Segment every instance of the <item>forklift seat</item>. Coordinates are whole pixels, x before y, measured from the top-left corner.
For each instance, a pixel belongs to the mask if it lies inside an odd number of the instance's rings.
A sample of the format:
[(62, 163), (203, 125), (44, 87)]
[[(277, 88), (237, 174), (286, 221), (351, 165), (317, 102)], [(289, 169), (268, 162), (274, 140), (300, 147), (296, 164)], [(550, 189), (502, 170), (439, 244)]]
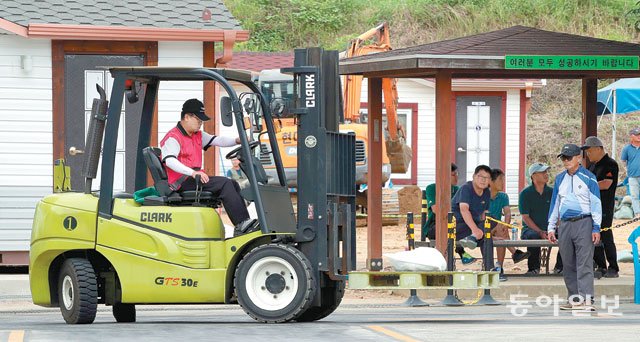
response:
[(148, 198), (153, 196), (145, 197), (145, 203), (150, 199), (149, 203), (160, 202), (164, 204), (187, 204), (191, 205), (197, 202), (215, 206), (219, 205), (219, 201), (215, 199), (212, 193), (208, 191), (187, 191), (177, 192), (172, 190), (169, 185), (166, 171), (163, 166), (161, 160), (161, 150), (156, 147), (145, 147), (142, 151), (145, 162), (151, 174), (154, 181), (154, 187), (160, 195), (158, 198)]

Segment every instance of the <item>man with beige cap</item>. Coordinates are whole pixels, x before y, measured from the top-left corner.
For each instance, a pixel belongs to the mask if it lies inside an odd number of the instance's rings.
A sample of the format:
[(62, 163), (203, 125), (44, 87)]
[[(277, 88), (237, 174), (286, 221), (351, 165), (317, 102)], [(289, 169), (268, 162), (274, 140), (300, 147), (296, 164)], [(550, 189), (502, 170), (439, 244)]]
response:
[[(521, 214), (523, 223), (523, 229), (521, 235), (521, 240), (547, 239), (548, 217), (553, 189), (547, 185), (549, 178), (549, 165), (542, 163), (534, 163), (528, 168), (532, 183), (529, 187), (523, 189), (519, 196), (519, 210)], [(541, 247), (528, 247), (527, 250), (530, 254), (528, 260), (528, 270), (526, 275), (530, 276), (539, 274), (541, 263), (540, 257)]]

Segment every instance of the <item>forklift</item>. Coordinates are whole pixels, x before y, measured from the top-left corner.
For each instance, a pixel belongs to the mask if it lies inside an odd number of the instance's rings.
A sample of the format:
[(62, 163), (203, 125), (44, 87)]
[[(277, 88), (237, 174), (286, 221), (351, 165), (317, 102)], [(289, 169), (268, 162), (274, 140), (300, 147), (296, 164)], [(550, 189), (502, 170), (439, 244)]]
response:
[[(68, 190), (69, 171), (61, 161), (54, 168), (60, 192), (44, 197), (37, 205), (32, 229), (30, 259), (30, 287), (34, 304), (47, 307), (59, 306), (64, 320), (70, 324), (85, 324), (94, 322), (98, 304), (111, 305), (116, 322), (136, 322), (136, 305), (163, 304), (238, 304), (255, 320), (268, 323), (316, 321), (330, 315), (339, 305), (344, 294), (346, 278), (355, 265), (355, 135), (337, 132), (342, 112), (337, 51), (310, 48), (296, 50), (294, 67), (281, 70), (294, 76), (296, 86), (294, 106), (288, 110), (297, 115), (299, 138), (298, 143), (298, 190), (298, 212), (294, 213), (276, 137), (278, 116), (283, 110), (283, 102), (267, 103), (250, 72), (230, 69), (159, 67), (109, 67), (114, 80), (110, 100), (106, 100), (106, 93), (99, 88), (100, 98), (94, 99), (84, 151), (84, 190)], [(240, 192), (245, 200), (255, 204), (259, 230), (225, 239), (225, 228), (216, 209), (221, 203), (210, 193), (202, 190), (175, 192), (168, 187), (166, 173), (157, 147), (149, 146), (159, 86), (162, 81), (214, 81), (228, 94), (220, 100), (222, 123), (226, 126), (236, 125), (241, 144), (226, 157), (238, 158), (250, 184)], [(114, 193), (113, 187), (119, 124), (124, 97), (131, 103), (142, 99), (135, 166), (135, 191), (139, 194), (151, 189), (139, 204), (131, 193)], [(278, 181), (269, 181), (258, 156), (267, 152), (275, 163)], [(269, 145), (257, 150), (261, 138), (247, 137), (247, 130), (268, 136)], [(96, 177), (101, 158), (100, 189), (92, 192), (92, 182)], [(249, 92), (237, 94), (232, 85), (234, 81), (247, 87)], [(153, 177), (153, 188), (149, 187), (148, 172)]]

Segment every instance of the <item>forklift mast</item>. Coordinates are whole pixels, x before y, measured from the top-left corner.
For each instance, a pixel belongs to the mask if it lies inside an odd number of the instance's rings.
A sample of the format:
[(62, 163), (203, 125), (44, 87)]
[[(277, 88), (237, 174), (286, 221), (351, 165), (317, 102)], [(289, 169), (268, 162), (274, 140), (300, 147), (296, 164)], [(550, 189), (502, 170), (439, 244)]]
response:
[[(325, 51), (320, 48), (295, 49), (294, 68), (281, 69), (283, 73), (293, 73), (296, 94), (293, 112), (298, 118), (297, 164), (298, 168), (298, 214), (296, 240), (301, 251), (307, 256), (316, 273), (323, 273), (330, 279), (336, 281), (344, 281), (349, 271), (354, 270), (355, 260), (355, 135), (351, 133), (339, 133), (338, 127), (343, 114), (337, 51)], [(315, 300), (321, 300), (319, 294)]]

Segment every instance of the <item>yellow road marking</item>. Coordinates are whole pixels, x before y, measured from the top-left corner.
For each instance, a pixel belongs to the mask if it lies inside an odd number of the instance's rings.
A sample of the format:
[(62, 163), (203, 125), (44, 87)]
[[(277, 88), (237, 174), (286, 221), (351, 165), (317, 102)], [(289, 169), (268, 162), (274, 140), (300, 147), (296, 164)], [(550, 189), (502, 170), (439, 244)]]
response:
[(381, 326), (373, 325), (372, 326), (368, 326), (366, 327), (377, 332), (379, 332), (396, 339), (400, 341), (412, 342), (416, 342), (419, 341), (410, 337), (385, 328)]
[(8, 341), (9, 342), (22, 342), (24, 338), (24, 330), (14, 330), (9, 334)]

